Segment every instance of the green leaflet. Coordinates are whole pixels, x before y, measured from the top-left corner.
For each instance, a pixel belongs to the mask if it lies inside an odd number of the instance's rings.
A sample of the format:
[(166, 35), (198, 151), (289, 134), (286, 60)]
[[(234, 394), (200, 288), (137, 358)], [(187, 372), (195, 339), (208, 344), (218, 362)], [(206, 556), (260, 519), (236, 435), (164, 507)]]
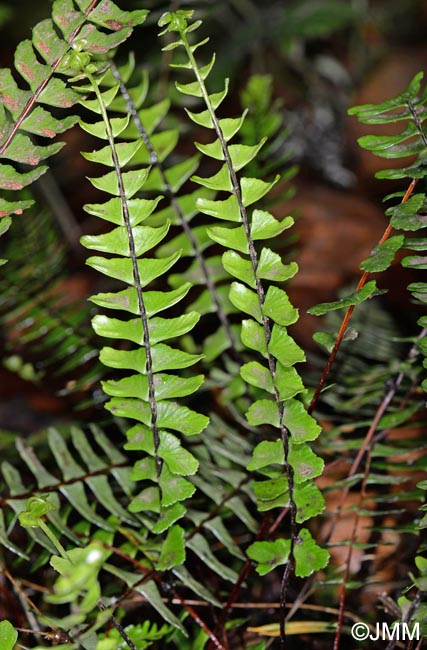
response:
[[(299, 483), (295, 485), (293, 497), (296, 507), (296, 523), (302, 523), (322, 513), (325, 507), (325, 502), (322, 494), (314, 482), (308, 481), (303, 483)], [(313, 566), (312, 570), (316, 570)]]
[(283, 539), (278, 539), (273, 542), (254, 542), (247, 550), (247, 554), (249, 558), (257, 562), (256, 572), (260, 575), (265, 575), (278, 566), (286, 563), (289, 556), (291, 545), (290, 540), (281, 538)]
[[(119, 258), (105, 258), (96, 256), (87, 259), (87, 264), (96, 270), (110, 277), (115, 278), (131, 285), (135, 283), (133, 259)], [(180, 257), (180, 253), (178, 252), (168, 258), (159, 260), (157, 259), (143, 259), (137, 261), (137, 267), (139, 272), (140, 286), (144, 287), (151, 283), (154, 279), (158, 278), (171, 268)]]
[(346, 298), (333, 302), (327, 303), (323, 303), (309, 309), (308, 313), (318, 316), (323, 315), (333, 310), (347, 308), (353, 305), (357, 305), (379, 293), (375, 281), (370, 281), (360, 290), (355, 292)]
[(241, 332), (241, 338), (244, 345), (248, 348), (255, 350), (265, 357), (267, 357), (267, 344), (265, 340), (265, 335), (261, 325), (250, 319), (246, 319), (242, 321)]
[(318, 546), (307, 529), (302, 529), (299, 533), (297, 542), (295, 543), (294, 553), (296, 564), (296, 575), (300, 577), (306, 577), (310, 575), (315, 571), (325, 568), (329, 560), (329, 554), (327, 550)]
[(298, 318), (298, 310), (292, 306), (286, 292), (274, 286), (270, 286), (266, 295), (262, 310), (263, 314), (279, 325), (287, 326), (296, 322)]
[(162, 549), (157, 564), (157, 570), (168, 570), (174, 567), (181, 564), (185, 561), (185, 548), (184, 531), (180, 526), (176, 525), (170, 528), (163, 544)]
[(404, 235), (397, 235), (388, 239), (373, 250), (371, 257), (360, 264), (361, 269), (370, 273), (385, 271), (392, 263), (396, 253), (402, 246), (404, 241)]
[(251, 461), (247, 466), (248, 471), (256, 470), (272, 464), (283, 464), (284, 458), (283, 446), (280, 440), (275, 441), (264, 441), (258, 444), (254, 449)]

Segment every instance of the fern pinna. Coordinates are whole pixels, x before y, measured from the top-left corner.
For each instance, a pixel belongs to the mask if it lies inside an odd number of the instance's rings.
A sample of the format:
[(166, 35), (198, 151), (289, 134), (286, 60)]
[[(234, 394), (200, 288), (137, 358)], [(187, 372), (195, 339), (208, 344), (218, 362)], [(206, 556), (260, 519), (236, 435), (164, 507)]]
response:
[(294, 365), (304, 360), (304, 354), (287, 333), (286, 327), (298, 320), (298, 312), (291, 304), (285, 290), (274, 285), (292, 277), (298, 271), (295, 264), (284, 265), (279, 256), (266, 246), (259, 246), (257, 242), (276, 237), (293, 223), (291, 217), (279, 221), (266, 211), (247, 209), (265, 195), (275, 183), (237, 175), (258, 153), (264, 141), (253, 146), (228, 144), (238, 132), (245, 116), (231, 120), (219, 120), (216, 111), (227, 93), (227, 87), (219, 93), (209, 94), (205, 82), (214, 64), (214, 58), (206, 65), (200, 67), (193, 54), (205, 41), (190, 45), (188, 35), (200, 26), (200, 21), (189, 24), (193, 11), (165, 13), (158, 23), (167, 32), (178, 33), (178, 39), (167, 45), (166, 49), (184, 48), (188, 60), (184, 63), (174, 63), (175, 67), (191, 70), (197, 80), (192, 83), (175, 83), (180, 92), (204, 100), (205, 110), (197, 113), (187, 110), (188, 115), (196, 124), (214, 132), (215, 138), (210, 144), (195, 144), (205, 156), (220, 162), (220, 170), (209, 178), (193, 176), (192, 181), (216, 192), (224, 192), (230, 196), (223, 200), (199, 198), (196, 205), (201, 212), (218, 220), (220, 225), (210, 226), (207, 231), (210, 238), (225, 249), (222, 258), (223, 267), (235, 280), (230, 284), (229, 298), (235, 309), (246, 316), (241, 324), (241, 340), (247, 349), (256, 351), (260, 356), (243, 364), (240, 369), (240, 376), (251, 392), (252, 400), (246, 415), (249, 424), (256, 427), (270, 425), (279, 437), (273, 440), (263, 440), (256, 447), (247, 469), (259, 471), (260, 478), (253, 486), (260, 511), (276, 508), (290, 508), (288, 536), (272, 541), (257, 541), (248, 548), (248, 555), (258, 562), (257, 572), (264, 574), (281, 564), (286, 564), (282, 601), (286, 599), (288, 579), (294, 569), (297, 575), (305, 576), (327, 564), (328, 553), (317, 546), (306, 528), (298, 530), (298, 525), (323, 510), (323, 499), (313, 479), (321, 473), (323, 464), (307, 443), (317, 438), (321, 429), (306, 411), (298, 396), (305, 390)]

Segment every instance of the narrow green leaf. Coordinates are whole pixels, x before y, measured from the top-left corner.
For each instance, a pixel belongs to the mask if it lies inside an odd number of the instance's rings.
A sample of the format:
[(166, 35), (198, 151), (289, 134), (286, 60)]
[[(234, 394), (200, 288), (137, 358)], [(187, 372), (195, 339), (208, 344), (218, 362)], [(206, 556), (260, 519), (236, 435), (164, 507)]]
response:
[[(198, 155), (186, 159), (181, 162), (167, 168), (165, 172), (166, 180), (175, 195), (195, 171), (199, 164), (200, 160)], [(160, 173), (158, 167), (153, 167), (144, 186), (145, 191), (164, 191), (164, 181), (163, 177)]]
[(378, 290), (375, 281), (369, 281), (362, 289), (351, 294), (347, 297), (334, 302), (320, 304), (307, 310), (309, 314), (320, 316), (334, 310), (351, 307), (350, 306), (359, 304), (377, 294)]
[(173, 568), (172, 573), (180, 579), (182, 583), (205, 601), (210, 603), (216, 607), (221, 607), (221, 604), (211, 593), (203, 584), (194, 578), (193, 574), (188, 571), (184, 565), (180, 565)]
[(232, 569), (219, 561), (213, 553), (206, 539), (198, 533), (187, 542), (187, 546), (208, 566), (216, 573), (224, 579), (234, 584), (238, 578), (238, 574)]
[[(166, 98), (151, 106), (138, 111), (138, 116), (147, 134), (150, 136), (163, 119), (165, 118), (169, 111), (170, 107), (170, 100)], [(132, 121), (121, 135), (122, 138), (128, 140), (133, 140), (140, 137), (140, 133), (134, 121)]]
[[(361, 122), (374, 124), (375, 123), (383, 123), (380, 119), (386, 120), (387, 115), (383, 116), (382, 114), (397, 108), (407, 108), (408, 101), (414, 100), (419, 92), (424, 73), (420, 72), (414, 76), (406, 90), (394, 97), (379, 104), (371, 104), (356, 106), (349, 109), (349, 115), (356, 115)], [(391, 117), (394, 122), (398, 117), (395, 112)]]
[(427, 269), (427, 256), (407, 256), (401, 260), (401, 265), (407, 268), (420, 269)]
[(112, 574), (123, 580), (128, 587), (135, 590), (143, 596), (144, 600), (150, 604), (160, 615), (163, 619), (181, 631), (186, 637), (187, 634), (180, 621), (165, 604), (154, 581), (153, 580), (145, 581), (141, 581), (141, 575), (134, 572), (125, 571), (107, 563), (104, 568)]

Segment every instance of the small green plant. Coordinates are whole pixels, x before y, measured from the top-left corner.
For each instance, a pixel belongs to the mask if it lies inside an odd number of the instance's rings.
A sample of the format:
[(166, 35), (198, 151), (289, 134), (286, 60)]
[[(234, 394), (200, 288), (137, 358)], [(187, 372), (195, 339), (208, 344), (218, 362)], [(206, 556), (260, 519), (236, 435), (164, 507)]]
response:
[[(385, 157), (416, 156), (410, 167), (381, 174), (390, 179), (409, 178), (409, 189), (391, 196), (390, 224), (370, 257), (361, 264), (362, 277), (351, 295), (310, 309), (318, 317), (346, 310), (338, 332), (319, 332), (315, 338), (330, 354), (317, 387), (310, 389), (304, 378), (305, 353), (289, 332), (300, 316), (284, 287), (299, 272), (295, 261), (284, 261), (274, 245), (294, 224), (291, 216), (274, 217), (268, 205), (283, 159), (271, 155), (267, 137), (285, 137), (280, 113), (271, 101), (269, 77), (252, 77), (242, 97), (250, 106), (239, 115), (223, 116), (230, 87), (226, 79), (220, 89), (210, 87), (216, 56), (205, 56), (207, 39), (197, 40), (201, 23), (191, 10), (166, 11), (158, 21), (161, 42), (172, 69), (170, 98), (154, 99), (153, 81), (131, 53), (124, 60), (116, 48), (146, 21), (147, 10), (123, 11), (110, 0), (54, 0), (51, 18), (34, 27), (33, 39), (19, 44), (14, 71), (0, 70), (0, 151), (6, 162), (0, 166), (0, 184), (8, 193), (1, 203), (0, 235), (31, 206), (30, 184), (47, 170), (41, 162), (60, 150), (62, 144), (37, 144), (30, 138), (52, 138), (78, 123), (97, 145), (82, 155), (100, 172), (88, 180), (103, 198), (84, 207), (87, 214), (100, 220), (97, 233), (81, 237), (83, 246), (92, 252), (86, 263), (103, 276), (104, 290), (92, 296), (92, 326), (99, 340), (99, 362), (77, 385), (94, 385), (100, 378), (106, 401), (101, 422), (52, 427), (38, 449), (17, 438), (17, 455), (1, 467), (5, 488), (0, 517), (0, 541), (4, 549), (3, 566), (9, 577), (31, 563), (35, 573), (47, 576), (46, 596), (37, 605), (26, 600), (25, 615), (38, 626), (25, 642), (42, 650), (45, 630), (62, 634), (60, 648), (94, 650), (142, 650), (147, 647), (193, 649), (268, 648), (263, 636), (277, 636), (285, 649), (290, 635), (335, 634), (335, 650), (348, 632), (346, 603), (354, 583), (350, 570), (360, 519), (372, 506), (372, 518), (395, 514), (391, 503), (423, 499), (423, 486), (407, 486), (406, 463), (387, 459), (414, 450), (415, 442), (385, 440), (389, 430), (419, 417), (426, 334), (425, 316), (406, 356), (388, 363), (384, 356), (365, 356), (379, 362), (373, 374), (369, 363), (351, 373), (344, 389), (329, 387), (330, 400), (321, 398), (337, 355), (358, 336), (347, 329), (354, 310), (382, 293), (371, 275), (388, 269), (400, 248), (416, 251), (401, 262), (412, 269), (425, 268), (425, 194), (414, 191), (425, 175), (425, 93), (420, 95), (421, 74), (417, 76), (403, 94), (379, 106), (358, 107), (351, 111), (366, 123), (404, 122), (399, 136), (368, 136), (360, 144)], [(39, 282), (37, 310), (9, 301), (7, 274), (3, 292), (19, 323), (31, 320), (39, 325), (26, 336), (44, 352), (53, 346), (61, 373), (78, 368), (98, 350), (79, 329), (88, 310), (65, 317), (43, 294), (60, 267), (60, 254)], [(346, 507), (346, 497), (357, 488), (354, 525), (347, 539), (343, 571), (334, 562), (333, 528)], [(253, 630), (251, 608), (255, 584), (260, 586), (267, 609), (266, 589), (274, 589), (278, 615)], [(425, 561), (419, 553), (413, 600), (399, 600), (403, 620), (422, 619)], [(347, 467), (328, 491), (317, 484), (339, 457)], [(179, 134), (189, 128), (199, 139), (189, 157), (181, 153)], [(290, 620), (305, 607), (335, 616), (334, 620)], [(15, 369), (33, 382), (45, 377), (17, 356)], [(12, 623), (0, 622), (6, 650), (11, 650), (18, 639)], [(424, 282), (409, 285), (414, 301), (427, 302)], [(321, 428), (327, 403), (334, 405), (333, 427)], [(411, 535), (419, 535), (423, 522), (404, 522)], [(20, 279), (25, 305), (30, 301), (25, 272)], [(349, 425), (343, 393), (354, 407)], [(301, 21), (311, 35), (314, 28), (310, 16)], [(328, 502), (334, 489), (341, 492), (337, 503)], [(325, 536), (317, 523), (327, 521), (330, 529)], [(12, 275), (17, 249), (10, 246)], [(408, 487), (397, 496), (391, 491), (395, 485)], [(244, 605), (244, 618), (236, 617), (235, 608)], [(356, 407), (361, 403), (364, 417), (360, 423)], [(296, 172), (293, 167), (283, 173), (287, 180)], [(385, 488), (368, 495), (370, 485)], [(425, 447), (418, 464), (425, 469)], [(45, 242), (56, 248), (48, 230)], [(26, 528), (25, 542), (16, 521)], [(16, 80), (18, 75), (26, 82), (25, 91)], [(370, 523), (373, 537), (381, 526)], [(304, 603), (313, 593), (317, 603)], [(331, 597), (339, 601), (331, 613)]]

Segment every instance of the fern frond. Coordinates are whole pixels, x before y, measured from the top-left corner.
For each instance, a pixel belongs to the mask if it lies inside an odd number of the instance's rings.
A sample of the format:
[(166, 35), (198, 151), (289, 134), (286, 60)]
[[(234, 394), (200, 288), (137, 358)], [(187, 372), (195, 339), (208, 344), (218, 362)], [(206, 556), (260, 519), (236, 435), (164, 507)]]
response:
[[(177, 399), (194, 393), (203, 381), (203, 376), (187, 377), (159, 371), (191, 366), (199, 357), (171, 349), (165, 342), (189, 332), (200, 317), (194, 312), (168, 319), (156, 315), (181, 301), (191, 287), (187, 282), (177, 290), (166, 293), (156, 290), (144, 291), (147, 286), (167, 272), (181, 256), (179, 250), (162, 259), (144, 256), (165, 238), (169, 223), (156, 227), (141, 224), (153, 213), (160, 199), (133, 198), (145, 184), (150, 174), (150, 168), (138, 168), (124, 171), (129, 163), (138, 166), (141, 160), (139, 153), (143, 140), (120, 142), (123, 119), (110, 123), (109, 108), (119, 87), (118, 82), (105, 92), (87, 68), (83, 69), (93, 88), (95, 99), (82, 100), (82, 104), (102, 117), (102, 121), (92, 128), (92, 132), (107, 139), (108, 145), (90, 156), (113, 171), (91, 181), (94, 186), (115, 197), (103, 204), (86, 206), (89, 212), (117, 225), (112, 232), (101, 235), (83, 237), (83, 244), (90, 249), (106, 253), (112, 257), (95, 256), (88, 259), (88, 264), (108, 277), (120, 280), (130, 286), (119, 293), (98, 294), (93, 299), (96, 303), (133, 314), (136, 318), (124, 320), (98, 314), (93, 320), (94, 329), (100, 336), (137, 343), (135, 350), (123, 350), (106, 347), (101, 351), (100, 360), (107, 366), (133, 371), (132, 375), (102, 383), (104, 390), (111, 398), (106, 407), (116, 416), (124, 417), (138, 422), (129, 431), (127, 448), (143, 452), (143, 463), (136, 463), (133, 477), (150, 483), (130, 504), (130, 511), (157, 513), (161, 518), (160, 530), (156, 530), (156, 523), (153, 519), (149, 528), (160, 533), (184, 515), (185, 509), (180, 503), (193, 494), (194, 488), (185, 476), (195, 474), (198, 464), (192, 454), (182, 448), (179, 439), (172, 431), (189, 436), (200, 433), (209, 422), (206, 417), (179, 403)], [(173, 461), (177, 453), (181, 459), (179, 463)]]
[[(71, 0), (54, 0), (51, 17), (34, 26), (32, 39), (21, 42), (15, 51), (15, 70), (26, 85), (25, 90), (16, 81), (10, 69), (0, 69), (0, 158), (17, 164), (0, 163), (0, 188), (7, 190), (20, 190), (41, 176), (48, 168), (40, 163), (63, 148), (63, 143), (39, 144), (31, 136), (50, 139), (67, 130), (77, 122), (77, 116), (69, 115), (62, 119), (55, 117), (53, 108), (71, 108), (79, 100), (79, 95), (65, 84), (60, 76), (70, 63), (74, 50), (83, 49), (96, 55), (105, 55), (126, 39), (132, 33), (132, 28), (143, 20), (147, 12), (143, 10), (128, 12), (121, 11), (111, 0), (80, 0), (76, 3)], [(20, 213), (28, 206), (28, 202), (0, 200), (0, 217), (12, 213)], [(31, 171), (22, 171), (20, 164), (32, 167)]]
[[(67, 443), (62, 434), (55, 428), (50, 429), (47, 437), (51, 458), (55, 459), (59, 477), (46, 468), (36, 452), (19, 437), (16, 442), (18, 455), (31, 473), (33, 484), (24, 483), (24, 474), (6, 460), (1, 466), (3, 479), (8, 489), (8, 495), (2, 497), (1, 541), (4, 546), (19, 556), (29, 558), (31, 544), (27, 547), (17, 547), (14, 541), (15, 533), (15, 517), (26, 508), (27, 499), (31, 496), (44, 493), (55, 508), (48, 515), (48, 520), (60, 534), (75, 544), (80, 545), (84, 544), (84, 537), (77, 535), (73, 529), (73, 522), (68, 523), (65, 514), (67, 508), (60, 504), (64, 500), (78, 515), (96, 529), (116, 531), (122, 526), (138, 527), (138, 519), (123, 508), (119, 499), (126, 500), (135, 490), (135, 484), (128, 479), (128, 461), (109, 441), (99, 428), (94, 428), (92, 439), (78, 427), (73, 427), (70, 432), (71, 436)], [(43, 536), (37, 528), (28, 528), (29, 541), (33, 540), (51, 553), (57, 552), (47, 538)], [(104, 452), (104, 458), (99, 452), (100, 447)], [(96, 507), (89, 503), (95, 499)], [(115, 486), (113, 491), (110, 482)]]
[[(213, 131), (216, 139), (208, 145), (195, 145), (207, 156), (219, 161), (221, 166), (216, 174), (208, 178), (194, 176), (193, 181), (209, 189), (224, 192), (230, 196), (224, 200), (200, 199), (197, 203), (199, 210), (221, 221), (224, 225), (210, 227), (207, 232), (212, 240), (227, 249), (222, 258), (223, 267), (237, 280), (231, 283), (229, 298), (235, 308), (252, 318), (243, 320), (241, 337), (243, 342), (256, 338), (260, 343), (261, 358), (241, 366), (241, 377), (253, 393), (255, 399), (247, 412), (247, 419), (250, 425), (272, 426), (279, 435), (279, 444), (284, 452), (277, 471), (268, 468), (269, 476), (273, 471), (274, 477), (263, 481), (262, 509), (289, 506), (291, 514), (291, 538), (286, 542), (289, 553), (283, 553), (281, 564), (288, 562), (294, 567), (295, 555), (296, 525), (319, 513), (323, 508), (323, 499), (312, 479), (321, 472), (322, 462), (318, 458), (306, 474), (301, 473), (302, 458), (310, 465), (309, 457), (316, 458), (307, 443), (319, 435), (320, 427), (306, 412), (302, 402), (294, 397), (305, 389), (294, 367), (297, 358), (292, 359), (283, 352), (282, 342), (290, 339), (285, 328), (297, 320), (298, 312), (293, 308), (285, 291), (273, 284), (290, 278), (297, 272), (296, 264), (284, 266), (279, 256), (267, 247), (257, 248), (255, 241), (270, 237), (270, 230), (281, 232), (292, 224), (291, 218), (279, 223), (271, 214), (255, 210), (251, 212), (247, 209), (268, 193), (274, 183), (237, 175), (258, 153), (265, 141), (250, 146), (229, 143), (238, 132), (243, 120), (239, 119), (224, 124), (216, 115), (217, 108), (226, 95), (227, 89), (218, 94), (209, 95), (205, 83), (215, 60), (200, 68), (193, 54), (205, 41), (190, 45), (187, 35), (198, 28), (199, 22), (190, 24), (191, 10), (164, 14), (158, 24), (167, 31), (178, 34), (178, 39), (167, 48), (182, 46), (189, 62), (174, 66), (192, 70), (197, 81), (186, 83), (176, 83), (178, 90), (187, 95), (203, 98), (207, 110), (197, 114), (189, 112), (190, 119)], [(310, 571), (325, 565), (328, 555), (318, 547), (313, 553), (313, 565), (311, 569), (297, 565), (297, 571)], [(304, 537), (304, 543), (313, 550), (314, 541)], [(265, 442), (261, 445), (276, 445), (276, 442)], [(268, 489), (275, 480), (274, 491)], [(253, 453), (257, 457), (259, 445)], [(266, 280), (271, 286), (265, 288)]]

